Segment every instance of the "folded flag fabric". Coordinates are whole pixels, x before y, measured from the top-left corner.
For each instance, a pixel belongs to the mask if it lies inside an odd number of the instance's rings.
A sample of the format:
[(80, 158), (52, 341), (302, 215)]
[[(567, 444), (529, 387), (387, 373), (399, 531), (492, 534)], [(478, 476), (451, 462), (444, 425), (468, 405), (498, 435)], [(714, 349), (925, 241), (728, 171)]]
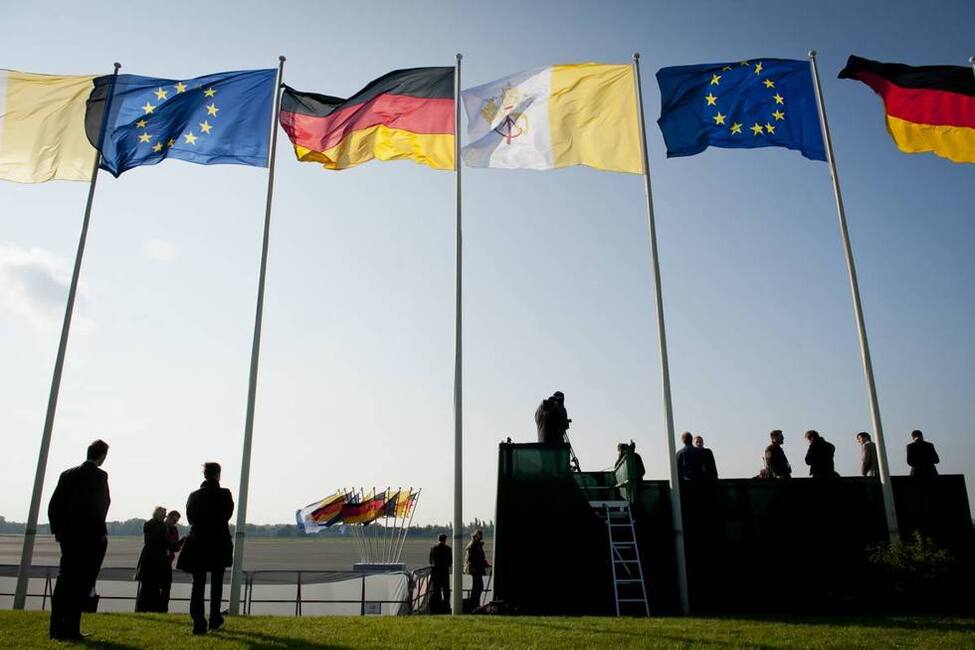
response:
[(62, 180), (88, 181), (92, 175), (96, 152), (86, 137), (85, 126), (86, 102), (92, 90), (94, 76), (62, 76), (35, 74), (0, 69), (0, 179), (28, 183)]
[(404, 518), (408, 516), (411, 509), (414, 506), (418, 493), (406, 491), (401, 491), (397, 497), (396, 504), (396, 516), (400, 518)]
[(825, 148), (810, 67), (807, 61), (779, 59), (755, 59), (748, 61), (693, 65), (661, 68), (656, 75), (661, 94), (661, 113), (658, 123), (666, 144), (668, 157), (697, 155), (710, 146), (729, 148), (784, 147), (800, 151), (804, 157), (814, 160), (826, 161)]
[(348, 99), (300, 91), (285, 86), (279, 120), (292, 142), (299, 161), (320, 162), (325, 169), (339, 170), (353, 167), (373, 159), (386, 160), (406, 159), (438, 169), (454, 169), (455, 126), (454, 121), (454, 67), (425, 67), (393, 71), (377, 79)]
[(851, 55), (846, 66), (839, 74), (839, 78), (859, 80), (874, 90), (883, 99), (887, 129), (899, 149), (907, 153), (930, 152), (956, 162), (975, 163), (975, 76), (971, 67), (946, 65), (918, 66), (879, 62)]
[(297, 511), (296, 515), (299, 528), (310, 534), (333, 525), (341, 521), (342, 507), (348, 498), (344, 492), (337, 492), (332, 495), (309, 505)]
[(545, 170), (576, 165), (584, 165), (606, 171), (643, 173), (643, 160), (641, 151), (633, 65), (582, 64), (552, 65), (529, 70), (462, 91), (462, 100), (468, 119), (468, 145), (463, 148), (462, 155), (465, 164), (472, 167), (518, 168)]
[(164, 79), (125, 74), (118, 75), (114, 83), (111, 76), (96, 78), (88, 105), (86, 125), (89, 142), (96, 146), (110, 89), (112, 94), (101, 151), (102, 157), (101, 167), (117, 177), (126, 170), (142, 165), (154, 165), (170, 157), (199, 164), (236, 164), (267, 167), (271, 116), (275, 89), (276, 69), (218, 73), (187, 80)]
[(366, 525), (383, 515), (387, 501), (387, 495), (385, 491), (370, 497), (363, 497), (358, 503), (347, 503), (342, 506), (342, 520), (347, 524), (361, 524)]

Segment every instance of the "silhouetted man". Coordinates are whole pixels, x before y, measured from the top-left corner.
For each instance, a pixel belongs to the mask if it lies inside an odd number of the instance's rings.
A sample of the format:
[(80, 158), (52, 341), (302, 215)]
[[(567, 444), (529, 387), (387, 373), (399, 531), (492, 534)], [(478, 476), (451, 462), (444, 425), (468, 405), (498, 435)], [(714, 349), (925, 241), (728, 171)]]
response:
[(99, 468), (106, 459), (109, 446), (103, 440), (97, 440), (88, 445), (86, 462), (62, 473), (49, 503), (48, 514), (51, 530), (60, 544), (61, 556), (57, 581), (52, 597), (52, 607), (49, 632), (51, 639), (72, 640), (81, 639), (80, 623), (82, 607), (94, 586), (107, 545), (106, 517), (110, 502), (107, 473)]
[[(190, 605), (190, 613), (194, 623), (193, 634), (198, 635), (206, 634), (208, 627), (212, 631), (217, 629), (225, 622), (221, 612), (221, 605), (224, 570), (232, 565), (233, 546), (228, 523), (234, 511), (234, 501), (229, 490), (219, 485), (221, 466), (213, 461), (204, 464), (204, 481), (199, 489), (191, 493), (187, 501), (186, 516), (191, 529), (185, 541), (177, 563), (178, 568), (193, 575)], [(209, 624), (205, 617), (204, 594), (208, 573), (210, 577), (210, 613)]]
[(775, 479), (787, 479), (791, 478), (792, 469), (782, 448), (784, 441), (784, 436), (781, 430), (774, 430), (770, 432), (770, 439), (771, 443), (766, 447), (764, 455), (765, 469), (764, 473), (766, 478)]
[(440, 534), (438, 538), (438, 543), (430, 549), (429, 562), (432, 568), (431, 573), (432, 592), (431, 604), (432, 613), (450, 613), (450, 573), (452, 565), (452, 548), (446, 544), (447, 534)]
[(814, 430), (810, 430), (804, 435), (809, 444), (805, 460), (809, 468), (810, 477), (823, 478), (838, 477), (834, 467), (834, 459), (835, 447), (823, 438)]
[(702, 478), (706, 480), (718, 480), (718, 473), (716, 469), (716, 465), (713, 453), (709, 448), (704, 447), (704, 441), (702, 436), (699, 435), (694, 437), (694, 446), (700, 454), (702, 465)]
[(628, 475), (628, 481), (641, 481), (645, 474), (645, 467), (641, 456), (635, 450), (635, 442), (631, 441), (631, 443), (619, 443), (617, 447), (618, 453), (618, 457), (614, 465), (614, 471), (618, 471), (625, 461), (628, 454), (632, 459), (632, 466), (628, 469), (632, 470), (632, 475)]
[(571, 421), (568, 417), (564, 404), (564, 394), (560, 391), (556, 391), (551, 397), (542, 401), (535, 414), (535, 419), (538, 432), (538, 442), (549, 445), (562, 444), (565, 440), (565, 433), (569, 427)]
[(476, 530), (466, 548), (466, 571), (472, 578), (472, 588), (470, 596), (470, 606), (472, 610), (480, 606), (481, 597), (484, 589), (483, 577), (491, 564), (487, 561), (483, 547), (483, 534), (482, 530)]
[(879, 475), (878, 463), (876, 445), (871, 440), (870, 434), (866, 432), (861, 432), (856, 435), (857, 442), (861, 445), (860, 464), (861, 475), (865, 477), (875, 477)]
[(935, 465), (941, 461), (932, 443), (925, 441), (923, 437), (923, 433), (919, 430), (914, 430), (911, 434), (913, 441), (907, 445), (907, 460), (908, 464), (911, 468), (910, 475), (919, 477), (932, 476), (938, 475)]
[(680, 437), (683, 447), (676, 452), (676, 461), (679, 479), (692, 481), (697, 480), (701, 480), (704, 476), (704, 465), (701, 451), (693, 446), (693, 438), (692, 434), (688, 432), (683, 432)]

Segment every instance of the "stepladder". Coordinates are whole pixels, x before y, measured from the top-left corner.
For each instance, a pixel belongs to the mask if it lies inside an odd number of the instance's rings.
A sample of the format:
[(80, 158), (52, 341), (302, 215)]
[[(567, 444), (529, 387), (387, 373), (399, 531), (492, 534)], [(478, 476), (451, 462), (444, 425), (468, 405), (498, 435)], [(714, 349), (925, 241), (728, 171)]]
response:
[(610, 564), (612, 575), (615, 612), (617, 616), (649, 616), (649, 607), (637, 540), (635, 527), (629, 502), (624, 500), (615, 501), (589, 501), (593, 511), (606, 525)]

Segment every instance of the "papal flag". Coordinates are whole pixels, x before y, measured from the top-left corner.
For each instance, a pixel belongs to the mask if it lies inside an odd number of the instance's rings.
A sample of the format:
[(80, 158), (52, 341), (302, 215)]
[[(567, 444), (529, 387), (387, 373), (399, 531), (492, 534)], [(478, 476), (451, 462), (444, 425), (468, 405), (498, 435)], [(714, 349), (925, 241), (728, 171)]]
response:
[(929, 152), (956, 162), (975, 163), (975, 76), (971, 67), (944, 65), (914, 67), (902, 64), (882, 63), (851, 55), (845, 68), (839, 73), (839, 77), (859, 80), (874, 90), (883, 99), (887, 129), (900, 150), (908, 153)]
[(386, 160), (406, 159), (438, 169), (454, 170), (454, 67), (425, 67), (393, 71), (375, 80), (348, 99), (301, 91), (285, 86), (281, 106), (279, 122), (293, 143), (298, 161), (320, 162), (324, 168), (338, 170), (353, 167), (373, 159)]
[(90, 181), (97, 152), (88, 141), (85, 131), (86, 101), (91, 93), (94, 76), (58, 76), (26, 73), (0, 69), (0, 179), (28, 183), (55, 180)]
[(469, 144), (463, 148), (462, 159), (470, 167), (521, 168), (541, 170), (581, 165), (609, 171), (643, 173), (634, 72), (633, 65), (583, 63), (551, 66), (529, 70), (463, 91), (462, 99), (468, 119)]

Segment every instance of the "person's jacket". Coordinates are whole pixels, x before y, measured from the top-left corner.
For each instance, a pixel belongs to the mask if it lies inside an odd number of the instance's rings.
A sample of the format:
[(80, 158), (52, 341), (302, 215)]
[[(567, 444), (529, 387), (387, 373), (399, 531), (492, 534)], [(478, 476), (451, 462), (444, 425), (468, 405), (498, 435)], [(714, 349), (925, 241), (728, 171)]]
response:
[(702, 447), (699, 450), (702, 461), (702, 468), (703, 478), (707, 480), (718, 480), (718, 474), (713, 453), (710, 449)]
[(815, 439), (810, 443), (804, 460), (809, 467), (810, 476), (821, 478), (824, 477), (834, 477), (838, 475), (834, 467), (834, 459), (835, 447), (830, 443), (821, 437)]
[(780, 445), (770, 444), (765, 451), (765, 465), (770, 478), (783, 479), (791, 478), (792, 469), (782, 448)]
[(148, 580), (160, 576), (163, 572), (168, 570), (169, 562), (169, 535), (165, 522), (152, 518), (145, 522), (143, 527), (144, 539), (144, 545), (139, 558), (137, 572), (137, 578), (141, 580)]
[(907, 461), (911, 469), (910, 475), (915, 476), (934, 476), (938, 474), (935, 465), (940, 462), (938, 455), (932, 443), (922, 440), (915, 440), (907, 445)]
[(879, 472), (876, 447), (875, 443), (871, 441), (866, 441), (861, 447), (861, 461), (860, 463), (861, 475), (865, 477), (877, 477)]
[(438, 543), (430, 549), (429, 562), (432, 568), (433, 572), (442, 573), (448, 573), (452, 566), (452, 550), (450, 546)]
[(186, 516), (191, 528), (178, 561), (178, 568), (188, 572), (220, 569), (232, 566), (233, 544), (229, 530), (229, 522), (234, 510), (234, 503), (230, 490), (221, 487), (217, 481), (207, 480), (202, 483), (199, 489), (190, 494), (186, 508)]
[(485, 575), (486, 569), (488, 565), (483, 548), (483, 541), (472, 540), (466, 547), (467, 556), (465, 566), (465, 572), (470, 575)]
[(110, 498), (107, 473), (89, 460), (78, 466), (64, 471), (60, 476), (56, 487), (49, 503), (48, 514), (51, 531), (58, 541), (98, 541), (105, 537), (107, 533), (105, 521), (110, 504)]
[(684, 480), (702, 480), (705, 476), (705, 459), (700, 449), (690, 445), (685, 445), (676, 453), (676, 461), (679, 479)]

